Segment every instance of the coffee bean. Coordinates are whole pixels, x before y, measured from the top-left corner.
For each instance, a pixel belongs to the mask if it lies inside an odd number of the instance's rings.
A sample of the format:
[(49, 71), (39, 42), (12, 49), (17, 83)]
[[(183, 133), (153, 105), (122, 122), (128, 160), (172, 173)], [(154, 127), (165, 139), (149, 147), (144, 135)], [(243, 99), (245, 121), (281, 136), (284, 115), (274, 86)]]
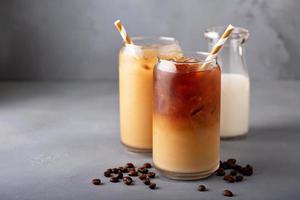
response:
[(235, 177), (235, 181), (238, 182), (244, 181), (243, 180), (243, 176), (239, 175)]
[(246, 171), (246, 175), (249, 176), (251, 176), (253, 173), (253, 167), (251, 165), (247, 164), (244, 168), (244, 171)]
[(92, 180), (92, 183), (95, 185), (100, 185), (101, 184), (101, 180), (97, 178), (96, 178)]
[(253, 171), (253, 167), (250, 165), (248, 164), (244, 167), (248, 169), (249, 169)]
[(224, 168), (223, 165), (222, 161), (220, 159), (219, 164), (219, 168)]
[(105, 171), (109, 171), (111, 174), (113, 172), (111, 168), (110, 168)]
[(134, 168), (127, 168), (128, 173), (130, 171), (136, 171), (136, 169)]
[(233, 168), (235, 171), (236, 169), (236, 171), (241, 173), (242, 167), (239, 165), (235, 164)]
[(149, 177), (145, 174), (141, 174), (139, 177), (140, 180), (144, 180), (145, 179)]
[(143, 167), (148, 168), (152, 168), (152, 165), (149, 163), (145, 163), (144, 162)]
[(143, 174), (147, 174), (148, 173), (148, 169), (144, 167), (140, 167), (139, 169), (138, 167), (138, 172), (142, 173)]
[(118, 176), (114, 176), (110, 178), (110, 182), (117, 183), (115, 182), (119, 182), (119, 180)]
[(227, 181), (231, 175), (225, 175), (223, 178), (223, 180)]
[(111, 173), (118, 174), (119, 170), (117, 168), (113, 168), (112, 171), (113, 172)]
[(233, 193), (229, 190), (224, 190), (223, 195), (227, 197), (232, 197), (233, 195)]
[(136, 171), (136, 169), (134, 168), (127, 168), (128, 172), (132, 171)]
[(198, 187), (198, 191), (206, 191), (206, 187), (203, 185), (199, 185)]
[(236, 159), (232, 158), (229, 158), (227, 161), (227, 163), (234, 164), (236, 164)]
[(118, 168), (119, 172), (126, 173), (128, 173), (128, 168), (120, 167)]
[(156, 184), (154, 183), (150, 183), (149, 188), (151, 189), (155, 189), (156, 188)]
[(125, 166), (125, 168), (134, 168), (135, 167), (133, 163), (127, 163)]
[(230, 175), (235, 176), (237, 175), (237, 172), (233, 170), (230, 172)]
[(148, 172), (148, 174), (147, 174), (149, 178), (155, 178), (156, 174), (153, 172)]
[(123, 180), (124, 184), (129, 185), (131, 185), (133, 181), (131, 177), (126, 176), (126, 177), (123, 178)]
[(222, 164), (224, 170), (229, 169), (229, 166), (227, 162), (225, 160)]
[(136, 171), (131, 170), (131, 171), (128, 172), (128, 175), (131, 176), (138, 176), (138, 172)]
[(236, 168), (236, 164), (230, 163), (227, 162), (228, 166), (228, 169), (232, 169)]
[(119, 179), (123, 179), (123, 173), (121, 172), (119, 172), (117, 176), (118, 178)]
[(104, 172), (104, 176), (106, 177), (110, 177), (112, 172), (107, 170), (107, 171)]
[(225, 172), (223, 168), (219, 168), (216, 172), (216, 175), (219, 176), (224, 176), (225, 174)]
[(250, 169), (252, 168), (243, 167), (241, 171), (241, 173), (245, 176), (251, 176), (253, 174), (253, 170)]
[(231, 175), (227, 175), (225, 176), (224, 176), (223, 180), (227, 181), (227, 182), (231, 183), (235, 182), (235, 178)]
[(143, 180), (143, 182), (145, 185), (149, 185), (151, 182), (149, 178), (147, 178)]

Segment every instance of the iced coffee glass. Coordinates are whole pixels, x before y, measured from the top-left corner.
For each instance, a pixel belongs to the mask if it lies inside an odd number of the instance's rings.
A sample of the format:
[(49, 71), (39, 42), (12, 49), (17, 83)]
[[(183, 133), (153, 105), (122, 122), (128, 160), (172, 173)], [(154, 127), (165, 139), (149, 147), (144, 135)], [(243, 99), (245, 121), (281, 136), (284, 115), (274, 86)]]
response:
[(210, 175), (218, 168), (219, 162), (219, 145), (220, 141), (219, 137), (220, 121), (220, 69), (215, 59), (204, 61), (208, 54), (206, 53), (196, 52), (198, 53), (190, 53), (179, 59), (160, 59), (154, 71), (154, 102), (153, 125), (153, 160), (156, 167), (164, 175), (172, 179), (183, 180), (192, 180), (204, 178)]
[(153, 101), (153, 69), (158, 60), (157, 57), (168, 59), (178, 56), (181, 53), (180, 48), (177, 42), (174, 38), (164, 37), (133, 37), (133, 44), (125, 44), (121, 49), (119, 55), (119, 81), (120, 103), (120, 129), (121, 141), (130, 151), (141, 152), (152, 152), (152, 123)]

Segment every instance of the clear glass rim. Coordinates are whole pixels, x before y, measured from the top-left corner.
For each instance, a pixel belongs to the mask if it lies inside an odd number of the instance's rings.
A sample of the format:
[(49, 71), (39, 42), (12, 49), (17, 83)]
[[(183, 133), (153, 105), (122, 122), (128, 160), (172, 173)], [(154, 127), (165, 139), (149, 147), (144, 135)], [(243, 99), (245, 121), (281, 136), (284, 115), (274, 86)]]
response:
[(216, 57), (212, 57), (208, 60), (206, 60), (206, 59), (209, 54), (208, 52), (200, 51), (183, 51), (183, 56), (189, 58), (189, 57), (197, 59), (199, 61), (176, 61), (176, 60), (160, 58), (158, 56), (158, 61), (161, 62), (159, 61), (169, 62), (173, 64), (206, 64), (211, 63), (215, 61), (216, 61)]
[[(131, 37), (133, 44), (129, 44), (125, 43), (123, 44), (127, 47), (144, 48), (156, 48), (170, 46), (179, 44), (178, 43), (178, 42), (174, 37), (158, 36), (133, 36), (135, 37)], [(155, 47), (150, 45), (158, 45)], [(144, 41), (144, 45), (143, 43)]]
[[(219, 38), (222, 34), (226, 28), (225, 26), (216, 26), (206, 29), (206, 31), (204, 33), (205, 38), (210, 39), (219, 39)], [(238, 40), (242, 39), (243, 40), (247, 40), (250, 35), (249, 31), (247, 29), (240, 27), (235, 27), (229, 39), (234, 40)]]

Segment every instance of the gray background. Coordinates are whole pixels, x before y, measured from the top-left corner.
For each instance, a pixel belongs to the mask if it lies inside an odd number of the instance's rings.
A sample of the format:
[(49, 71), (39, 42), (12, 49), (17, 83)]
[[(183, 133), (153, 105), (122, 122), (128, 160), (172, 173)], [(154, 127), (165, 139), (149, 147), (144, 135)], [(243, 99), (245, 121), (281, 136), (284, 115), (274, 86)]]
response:
[(179, 0), (155, 0), (151, 1), (131, 0), (113, 0), (107, 1), (99, 0), (0, 0), (0, 79), (5, 80), (117, 80), (118, 50), (121, 45), (121, 39), (112, 22), (120, 17), (131, 35), (160, 35), (177, 37), (184, 49), (205, 50), (207, 46), (202, 34), (207, 27), (218, 25), (224, 25), (230, 23), (250, 29), (251, 35), (246, 47), (247, 62), (252, 79), (300, 79), (300, 13), (300, 0), (233, 0), (229, 1), (217, 0), (202, 1), (198, 0), (183, 1)]
[[(0, 198), (5, 200), (102, 199), (129, 199), (133, 200), (148, 199), (205, 199), (209, 200), (222, 199), (222, 192), (226, 187), (236, 194), (236, 199), (249, 199), (280, 200), (285, 199), (300, 200), (300, 156), (299, 135), (300, 109), (299, 105), (300, 93), (300, 80), (300, 33), (300, 1), (296, 0), (209, 0), (205, 1), (163, 0), (144, 1), (136, 0), (0, 0), (0, 80), (8, 80), (67, 81), (58, 83), (21, 81), (0, 83)], [(155, 181), (161, 189), (154, 191), (147, 190), (143, 184), (137, 181), (133, 187), (125, 187), (121, 184), (110, 184), (101, 174), (106, 168), (121, 165), (129, 161), (140, 164), (147, 161), (151, 162), (151, 155), (134, 154), (124, 150), (119, 141), (119, 125), (117, 71), (118, 50), (122, 43), (120, 36), (112, 24), (117, 17), (121, 19), (131, 35), (162, 35), (177, 37), (184, 49), (206, 49), (206, 43), (202, 34), (207, 27), (231, 23), (248, 28), (252, 34), (246, 45), (247, 61), (252, 80), (251, 93), (250, 132), (245, 140), (221, 141), (221, 158), (236, 157), (242, 164), (251, 163), (255, 168), (254, 176), (239, 184), (229, 184), (214, 176), (208, 179), (194, 182), (177, 182), (161, 177)], [(93, 177), (99, 177), (106, 183), (98, 188), (89, 183)], [(197, 184), (204, 184), (209, 188), (208, 192), (200, 193), (196, 190)]]
[[(119, 141), (118, 110), (118, 87), (116, 82), (66, 82), (52, 83), (46, 82), (9, 82), (0, 84), (0, 200), (7, 200), (230, 200), (222, 195), (223, 189), (229, 189), (235, 193), (233, 200), (300, 200), (300, 147), (299, 143), (300, 139), (300, 110), (299, 101), (295, 101), (300, 98), (300, 81), (274, 81), (254, 81), (252, 85), (250, 125), (250, 130), (246, 139), (221, 141), (221, 156), (222, 160), (232, 157), (237, 158), (240, 164), (244, 165), (248, 163), (254, 166), (254, 175), (239, 183), (225, 183), (221, 177), (213, 176), (205, 180), (193, 181), (172, 181), (158, 174), (159, 178), (152, 180), (158, 184), (159, 189), (154, 191), (150, 190), (136, 178), (133, 186), (126, 187), (123, 183), (111, 183), (102, 175), (106, 168), (125, 165), (128, 161), (140, 166), (145, 162), (152, 162), (151, 155), (131, 153), (125, 150)], [(90, 180), (95, 177), (99, 177), (105, 183), (98, 187), (92, 185)], [(196, 190), (198, 184), (205, 184), (210, 190), (203, 193)]]

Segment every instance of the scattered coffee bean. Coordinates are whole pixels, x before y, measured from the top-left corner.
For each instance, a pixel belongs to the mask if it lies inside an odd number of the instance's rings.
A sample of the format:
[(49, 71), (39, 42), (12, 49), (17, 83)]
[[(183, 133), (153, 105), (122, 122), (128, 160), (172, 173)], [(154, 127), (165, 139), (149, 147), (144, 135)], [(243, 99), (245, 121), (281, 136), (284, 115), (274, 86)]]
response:
[(149, 185), (151, 182), (149, 178), (147, 178), (143, 180), (143, 182), (145, 185)]
[(236, 170), (236, 171), (241, 173), (242, 167), (241, 166), (236, 164), (233, 169)]
[(223, 180), (227, 181), (231, 175), (225, 175), (223, 178)]
[(251, 176), (253, 174), (253, 170), (251, 168), (243, 167), (241, 171), (242, 174), (246, 176)]
[(138, 176), (138, 172), (136, 171), (131, 170), (131, 171), (128, 172), (128, 175), (131, 176)]
[(131, 177), (126, 176), (126, 177), (123, 178), (123, 180), (124, 184), (129, 185), (131, 185), (133, 181)]
[(156, 188), (156, 184), (154, 183), (150, 183), (149, 188), (151, 189), (155, 189)]
[(113, 168), (112, 171), (113, 172), (111, 173), (118, 174), (119, 170), (117, 168)]
[(117, 183), (115, 182), (119, 182), (119, 180), (118, 176), (114, 176), (110, 178), (110, 182)]
[(224, 170), (223, 163), (220, 159), (219, 164), (219, 168), (223, 168)]
[[(156, 183), (151, 182), (150, 178), (155, 178), (156, 174), (148, 170), (148, 169), (153, 167), (150, 163), (144, 163), (142, 167), (136, 168), (133, 163), (128, 163), (123, 167), (121, 166), (117, 168), (110, 168), (105, 171), (104, 174), (105, 177), (110, 177), (110, 182), (116, 183), (120, 181), (118, 180), (123, 180), (124, 184), (129, 185), (133, 184), (133, 180), (130, 176), (138, 176), (140, 172), (139, 179), (146, 185), (151, 189), (156, 189)], [(233, 158), (230, 158), (225, 161), (219, 161), (219, 167), (215, 172), (217, 176), (224, 176), (223, 179), (229, 183), (240, 182), (244, 180), (244, 177), (241, 175), (247, 176), (251, 176), (253, 173), (253, 167), (248, 164), (244, 167), (237, 164), (237, 160)], [(224, 190), (223, 195), (229, 197), (235, 196), (230, 190)], [(95, 185), (101, 185), (101, 179), (96, 178), (91, 181)], [(205, 185), (199, 185), (197, 191), (207, 191)], [(230, 173), (226, 175), (225, 169), (227, 170), (230, 169)], [(124, 177), (124, 173), (128, 173), (129, 175)], [(115, 173), (116, 175), (111, 176)]]
[(126, 173), (128, 173), (128, 168), (120, 167), (118, 168), (119, 172)]
[(100, 185), (101, 184), (101, 180), (97, 178), (96, 178), (92, 180), (92, 183), (95, 185)]
[(229, 166), (227, 162), (225, 161), (222, 163), (223, 169), (227, 170), (225, 169), (229, 169)]
[(106, 177), (110, 177), (112, 172), (107, 170), (107, 171), (104, 172), (104, 176)]
[(139, 169), (138, 167), (138, 172), (142, 173), (143, 174), (147, 174), (148, 173), (148, 169), (144, 167), (140, 167)]
[(135, 167), (133, 163), (127, 163), (125, 166), (125, 168), (134, 168)]
[(227, 163), (234, 164), (236, 164), (236, 159), (232, 158), (229, 158), (227, 161)]
[(225, 174), (225, 170), (223, 168), (219, 168), (216, 172), (216, 175), (219, 176), (224, 176)]
[(233, 195), (233, 193), (229, 190), (224, 190), (223, 195), (227, 197), (232, 197)]
[(243, 176), (239, 175), (235, 177), (235, 181), (238, 182), (244, 181), (243, 180)]
[(139, 177), (140, 180), (144, 180), (145, 179), (149, 177), (145, 174), (141, 174)]
[(123, 179), (123, 173), (121, 172), (119, 172), (117, 176), (118, 178), (119, 179)]
[(230, 170), (230, 175), (235, 176), (237, 175), (237, 172), (233, 170), (231, 172)]
[(253, 167), (250, 165), (248, 164), (244, 167), (246, 168), (253, 171)]
[(149, 178), (155, 178), (156, 174), (153, 172), (148, 172), (148, 174), (147, 174)]
[(236, 168), (236, 164), (230, 163), (228, 163), (228, 169), (232, 169)]
[(122, 170), (123, 173), (128, 173), (128, 168), (123, 168), (123, 172)]
[(144, 162), (143, 167), (148, 168), (152, 168), (152, 165), (149, 163), (145, 163)]
[(198, 191), (206, 191), (206, 187), (203, 185), (199, 185), (198, 187)]
[(128, 173), (130, 171), (136, 171), (136, 169), (134, 168), (127, 168)]
[(225, 176), (224, 176), (223, 180), (227, 181), (227, 182), (231, 183), (235, 182), (235, 178), (231, 175), (227, 175)]

